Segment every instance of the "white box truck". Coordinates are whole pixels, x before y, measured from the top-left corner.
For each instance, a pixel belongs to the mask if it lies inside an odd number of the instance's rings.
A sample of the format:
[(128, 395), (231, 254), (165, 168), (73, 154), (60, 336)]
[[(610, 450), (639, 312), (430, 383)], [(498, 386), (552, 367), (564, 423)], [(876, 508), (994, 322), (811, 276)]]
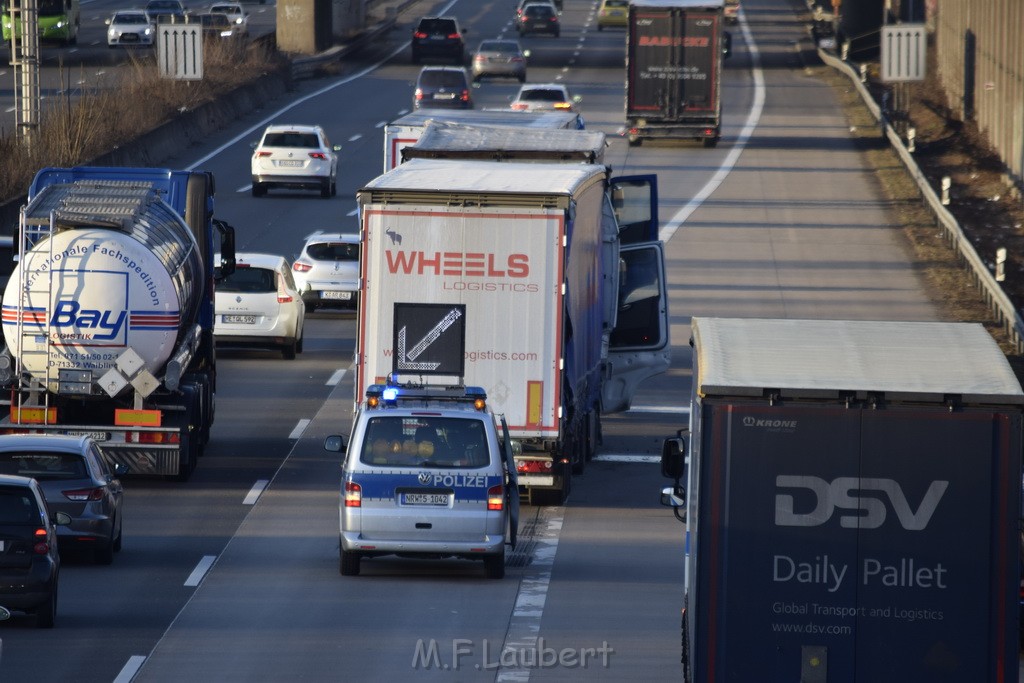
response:
[(625, 410), (639, 382), (668, 368), (669, 348), (663, 253), (661, 242), (621, 243), (613, 203), (615, 183), (604, 166), (587, 164), (494, 162), (414, 159), (374, 179), (358, 192), (363, 247), (361, 302), (358, 321), (356, 399), (372, 384), (384, 382), (390, 374), (404, 380), (450, 375), (464, 359), (464, 376), (452, 380), (484, 387), (493, 410), (505, 416), (512, 437), (523, 446), (516, 460), (520, 483), (531, 502), (561, 501), (568, 494), (572, 470), (580, 472), (597, 444), (600, 411)]

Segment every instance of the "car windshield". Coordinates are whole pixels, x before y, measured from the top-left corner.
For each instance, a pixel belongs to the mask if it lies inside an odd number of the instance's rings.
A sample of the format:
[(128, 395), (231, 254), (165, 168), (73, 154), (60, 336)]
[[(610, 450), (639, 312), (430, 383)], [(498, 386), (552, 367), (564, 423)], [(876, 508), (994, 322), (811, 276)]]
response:
[(476, 468), (486, 466), (489, 462), (486, 434), (481, 420), (456, 418), (416, 416), (412, 417), (388, 416), (371, 418), (367, 423), (360, 457), (362, 462), (367, 464), (402, 467), (414, 466), (448, 468)]
[(420, 77), (420, 87), (442, 87), (457, 88), (466, 86), (466, 76), (460, 71), (429, 70), (422, 73)]
[(418, 30), (425, 33), (432, 34), (446, 34), (456, 33), (455, 24), (452, 20), (434, 19), (424, 19), (419, 22)]
[(223, 292), (246, 293), (268, 293), (277, 291), (275, 272), (269, 269), (249, 267), (239, 264), (234, 272), (217, 284), (217, 290)]
[(270, 132), (265, 135), (262, 146), (277, 147), (319, 148), (319, 141), (316, 133), (286, 132)]
[(43, 480), (66, 480), (87, 478), (86, 465), (82, 456), (76, 453), (61, 453), (25, 451), (21, 452), (6, 452), (0, 453), (0, 474), (13, 474)]
[(308, 245), (306, 251), (310, 258), (320, 261), (359, 261), (359, 245), (354, 243), (334, 242), (330, 243), (312, 243)]
[(201, 16), (201, 23), (206, 26), (211, 26), (215, 27), (220, 26), (229, 26), (231, 22), (229, 18), (226, 15), (217, 13), (218, 14), (207, 14)]
[(40, 523), (40, 516), (34, 497), (23, 488), (8, 487), (10, 488), (0, 488), (0, 525), (35, 525)]
[(491, 42), (482, 42), (478, 51), (499, 52), (518, 52), (517, 43), (493, 41)]
[(154, 0), (147, 5), (147, 8), (151, 10), (163, 10), (176, 11), (180, 10), (180, 6), (177, 2), (169, 0)]
[(229, 5), (213, 5), (210, 10), (212, 13), (235, 14), (240, 14), (242, 13), (241, 9), (235, 6)]
[(542, 5), (528, 5), (523, 12), (528, 16), (533, 17), (545, 17), (552, 16), (554, 13), (551, 7)]
[(612, 8), (627, 8), (629, 3), (628, 0), (604, 0), (605, 7)]
[(120, 14), (115, 16), (114, 23), (123, 24), (148, 24), (149, 22), (147, 15), (140, 13), (134, 13), (132, 14)]
[(521, 92), (518, 99), (524, 101), (562, 102), (566, 100), (564, 93), (558, 90), (552, 89), (532, 89)]

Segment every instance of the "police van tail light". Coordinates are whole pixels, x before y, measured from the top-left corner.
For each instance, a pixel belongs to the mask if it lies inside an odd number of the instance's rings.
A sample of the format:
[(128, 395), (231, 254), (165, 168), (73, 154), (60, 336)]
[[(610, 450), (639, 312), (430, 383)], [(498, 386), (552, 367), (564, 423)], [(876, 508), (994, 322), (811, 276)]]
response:
[(504, 504), (504, 488), (501, 484), (490, 487), (488, 490), (487, 501), (487, 509), (490, 511), (502, 511)]
[(344, 487), (344, 491), (345, 507), (361, 507), (361, 486), (354, 482), (346, 481)]

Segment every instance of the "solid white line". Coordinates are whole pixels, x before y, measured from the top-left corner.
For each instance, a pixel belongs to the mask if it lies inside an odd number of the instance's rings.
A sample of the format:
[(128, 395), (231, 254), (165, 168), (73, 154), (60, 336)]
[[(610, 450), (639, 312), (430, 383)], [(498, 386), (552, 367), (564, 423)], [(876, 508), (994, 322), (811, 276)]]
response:
[(741, 28), (751, 56), (752, 64), (752, 75), (754, 83), (754, 101), (745, 123), (734, 145), (720, 167), (704, 187), (659, 230), (659, 239), (667, 243), (678, 229), (703, 202), (710, 197), (730, 173), (758, 124), (765, 100), (764, 76), (760, 64), (759, 52), (751, 34), (745, 17), (741, 17)]
[(381, 121), (376, 124), (375, 123), (375, 128), (381, 128), (387, 125), (389, 121)]
[(216, 559), (215, 555), (207, 555), (202, 558), (186, 580), (183, 586), (190, 587), (194, 587), (199, 585), (205, 575), (213, 565)]
[(593, 456), (593, 461), (608, 462), (652, 463), (658, 463), (662, 460), (660, 456), (652, 455), (628, 454), (598, 454)]
[(355, 134), (348, 139), (349, 142), (353, 142), (361, 138), (363, 136), (360, 134)]
[[(529, 658), (518, 655), (527, 651), (537, 651), (540, 626), (563, 521), (561, 506), (544, 509), (541, 515), (548, 518), (546, 528), (542, 526), (543, 519), (538, 520), (538, 527), (544, 529), (537, 536), (533, 559), (522, 579), (502, 649), (503, 656), (498, 660), (513, 662), (508, 666), (502, 666), (494, 681), (498, 683), (528, 683), (531, 671), (527, 664)], [(510, 658), (503, 655), (507, 652), (511, 653)]]
[(245, 497), (242, 504), (245, 505), (254, 505), (258, 500), (260, 496), (267, 486), (270, 480), (262, 479), (256, 481)]
[(235, 193), (246, 193), (250, 191), (253, 185), (249, 184), (244, 186), (237, 189)]
[(113, 683), (129, 683), (141, 667), (146, 660), (146, 656), (138, 655), (134, 655), (129, 657), (128, 661), (115, 678)]
[(344, 368), (335, 371), (325, 384), (328, 386), (337, 386), (348, 370)]
[(633, 413), (675, 414), (686, 415), (690, 414), (690, 406), (650, 406), (634, 405), (626, 412)]
[(297, 439), (301, 437), (306, 427), (310, 424), (311, 420), (309, 419), (300, 419), (295, 427), (290, 434), (288, 438), (291, 439)]
[(350, 211), (345, 215), (347, 216), (354, 216), (358, 214), (358, 208), (357, 208)]

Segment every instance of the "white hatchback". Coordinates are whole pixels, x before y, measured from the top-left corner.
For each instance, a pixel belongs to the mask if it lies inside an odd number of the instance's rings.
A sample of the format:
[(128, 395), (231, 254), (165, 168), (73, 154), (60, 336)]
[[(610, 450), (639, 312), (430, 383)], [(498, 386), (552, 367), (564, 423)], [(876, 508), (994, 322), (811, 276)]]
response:
[(139, 46), (150, 47), (154, 44), (156, 30), (152, 18), (143, 10), (123, 10), (114, 12), (111, 18), (106, 20), (107, 30), (107, 43), (109, 48), (122, 47), (135, 47)]
[(313, 125), (271, 125), (266, 128), (260, 140), (253, 144), (253, 154), (251, 160), (252, 196), (261, 197), (272, 187), (319, 189), (322, 198), (328, 198), (336, 194), (339, 145), (331, 145), (323, 128)]
[(358, 234), (320, 233), (308, 237), (301, 253), (292, 266), (296, 285), (306, 304), (311, 308), (324, 306), (357, 307), (360, 278), (360, 244)]
[(248, 35), (248, 25), (249, 15), (244, 9), (241, 3), (235, 2), (221, 2), (210, 5), (208, 12), (211, 13), (226, 14), (229, 18), (236, 28), (235, 34), (243, 36)]
[(280, 348), (285, 359), (293, 359), (302, 352), (305, 306), (293, 280), (288, 262), (283, 256), (241, 252), (236, 254), (236, 269), (231, 275), (216, 283), (214, 339), (219, 345), (271, 348)]

